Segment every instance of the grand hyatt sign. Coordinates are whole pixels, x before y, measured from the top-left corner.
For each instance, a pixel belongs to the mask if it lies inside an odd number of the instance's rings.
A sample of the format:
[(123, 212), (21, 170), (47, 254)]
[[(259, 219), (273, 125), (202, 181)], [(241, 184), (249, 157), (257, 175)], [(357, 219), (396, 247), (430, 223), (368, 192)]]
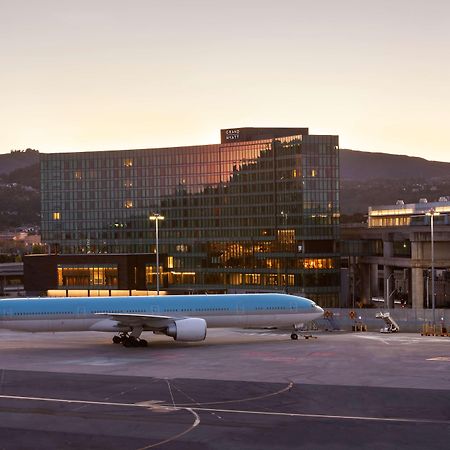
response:
[(242, 127), (238, 128), (221, 129), (221, 144), (239, 142), (268, 139), (273, 139), (279, 137), (308, 134), (308, 128), (268, 128), (264, 127), (260, 128), (254, 127)]
[(225, 140), (238, 140), (240, 135), (240, 130), (238, 129), (228, 129), (226, 130), (225, 131)]

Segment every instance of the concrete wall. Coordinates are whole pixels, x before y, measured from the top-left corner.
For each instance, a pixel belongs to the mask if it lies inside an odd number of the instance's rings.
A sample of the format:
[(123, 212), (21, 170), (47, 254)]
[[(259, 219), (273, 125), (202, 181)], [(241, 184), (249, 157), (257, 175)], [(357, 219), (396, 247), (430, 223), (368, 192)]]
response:
[[(431, 323), (433, 318), (431, 309), (419, 309), (399, 308), (390, 310), (391, 315), (398, 324), (400, 328), (400, 332), (420, 332), (424, 323)], [(374, 309), (354, 309), (356, 316), (356, 320), (362, 322), (367, 325), (369, 331), (378, 331), (384, 327), (384, 321), (380, 319), (376, 318), (376, 313), (381, 311), (385, 312), (388, 310)], [(349, 314), (352, 309), (327, 309), (333, 313), (334, 322), (341, 330), (350, 331), (355, 321), (350, 318)], [(449, 329), (450, 327), (450, 309), (436, 309), (436, 325), (443, 324)], [(330, 322), (324, 319), (314, 321), (320, 329), (330, 328)]]

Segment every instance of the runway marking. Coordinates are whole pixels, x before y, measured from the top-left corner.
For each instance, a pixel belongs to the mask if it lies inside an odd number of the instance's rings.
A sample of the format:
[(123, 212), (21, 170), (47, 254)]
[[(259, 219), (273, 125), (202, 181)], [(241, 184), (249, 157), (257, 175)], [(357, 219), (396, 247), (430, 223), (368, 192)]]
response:
[(425, 337), (416, 335), (414, 336), (402, 336), (398, 334), (389, 334), (387, 338), (387, 336), (370, 335), (358, 334), (354, 334), (355, 337), (364, 339), (380, 341), (387, 345), (395, 344), (404, 345), (412, 345), (425, 342), (434, 343), (443, 342), (443, 340), (438, 337)]
[(30, 397), (18, 396), (0, 395), (0, 399), (22, 400), (47, 402), (56, 403), (77, 404), (103, 406), (136, 407), (142, 408), (156, 412), (182, 411), (186, 411), (192, 414), (196, 420), (186, 429), (181, 432), (162, 441), (139, 448), (138, 450), (145, 450), (159, 446), (173, 441), (181, 437), (190, 432), (200, 424), (200, 418), (197, 412), (192, 409), (194, 408), (184, 407), (176, 407), (168, 406), (159, 403), (153, 404), (151, 402), (131, 403), (105, 402), (94, 401), (74, 400), (50, 398)]
[(448, 356), (437, 356), (439, 357), (428, 358), (427, 361), (441, 361), (450, 362), (450, 357)]
[(146, 358), (142, 357), (143, 358), (106, 357), (90, 357), (92, 358), (75, 359), (71, 359), (59, 361), (56, 363), (63, 365), (75, 365), (98, 366), (109, 366), (124, 365), (132, 363), (142, 363), (146, 361)]
[(190, 432), (200, 424), (200, 418), (198, 414), (191, 408), (179, 408), (180, 410), (182, 409), (189, 412), (194, 415), (195, 419), (191, 426), (187, 428), (187, 429), (180, 433), (164, 440), (144, 447), (139, 448), (138, 450), (145, 450), (159, 446), (168, 443), (177, 439), (181, 437)]
[(387, 345), (390, 345), (390, 342), (387, 342), (383, 337), (375, 336), (371, 336), (363, 335), (357, 334), (359, 335), (354, 335), (360, 338), (372, 340), (380, 341)]
[(173, 406), (176, 407), (175, 402), (172, 391), (169, 379), (164, 380), (166, 381), (168, 388), (171, 398)]
[(236, 410), (209, 408), (203, 408), (193, 407), (192, 409), (200, 412), (205, 411), (205, 412), (230, 413), (256, 415), (271, 416), (292, 417), (296, 417), (318, 419), (349, 420), (371, 421), (380, 422), (391, 422), (410, 423), (441, 424), (450, 425), (450, 421), (425, 419), (392, 418), (376, 417), (353, 416), (339, 415), (312, 414), (304, 413), (294, 413), (278, 412), (260, 411), (240, 410)]
[[(260, 396), (251, 397), (240, 399), (208, 402), (203, 402), (199, 403), (194, 400), (194, 405), (206, 405), (217, 404), (238, 403), (242, 403), (242, 402), (258, 400), (267, 398), (281, 394), (293, 388), (294, 382), (290, 381), (288, 385), (277, 391), (266, 394), (258, 395)], [(176, 406), (192, 406), (193, 404), (187, 403), (180, 403)], [(187, 396), (183, 391), (182, 393)]]
[[(161, 404), (155, 405), (146, 402), (136, 403), (125, 403), (64, 399), (51, 398), (31, 397), (7, 395), (0, 395), (0, 399), (38, 401), (55, 403), (82, 404), (102, 406), (137, 407), (156, 411), (160, 408), (168, 408), (174, 411), (188, 411), (195, 415), (196, 419), (192, 425), (187, 430), (176, 436), (178, 437), (190, 431), (200, 423), (200, 418), (196, 412), (210, 412), (226, 414), (242, 414), (263, 416), (284, 417), (318, 419), (347, 420), (366, 421), (396, 423), (412, 423), (435, 424), (441, 424), (450, 426), (450, 421), (429, 419), (409, 418), (403, 418), (397, 417), (389, 418), (383, 417), (336, 415), (324, 414), (297, 413), (264, 411), (244, 410), (192, 407), (188, 408), (179, 406), (174, 407), (169, 405), (165, 406)], [(141, 450), (153, 447), (162, 443), (157, 443), (139, 450)], [(173, 436), (170, 440), (176, 439)]]

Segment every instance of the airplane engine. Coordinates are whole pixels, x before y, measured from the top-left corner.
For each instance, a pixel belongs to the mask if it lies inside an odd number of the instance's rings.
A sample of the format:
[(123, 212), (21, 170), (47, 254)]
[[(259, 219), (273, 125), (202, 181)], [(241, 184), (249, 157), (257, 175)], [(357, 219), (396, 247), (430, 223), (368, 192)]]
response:
[(207, 329), (206, 320), (199, 318), (188, 318), (184, 319), (177, 320), (166, 329), (166, 334), (174, 338), (174, 340), (181, 341), (203, 341), (206, 337)]

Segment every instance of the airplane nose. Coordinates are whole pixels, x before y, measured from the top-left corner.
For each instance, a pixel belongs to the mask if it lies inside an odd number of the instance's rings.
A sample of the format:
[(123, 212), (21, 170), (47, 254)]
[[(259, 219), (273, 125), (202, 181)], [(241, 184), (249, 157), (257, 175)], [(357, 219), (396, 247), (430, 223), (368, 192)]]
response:
[(324, 311), (320, 306), (316, 305), (315, 308), (317, 313), (320, 314), (320, 317), (324, 315)]

